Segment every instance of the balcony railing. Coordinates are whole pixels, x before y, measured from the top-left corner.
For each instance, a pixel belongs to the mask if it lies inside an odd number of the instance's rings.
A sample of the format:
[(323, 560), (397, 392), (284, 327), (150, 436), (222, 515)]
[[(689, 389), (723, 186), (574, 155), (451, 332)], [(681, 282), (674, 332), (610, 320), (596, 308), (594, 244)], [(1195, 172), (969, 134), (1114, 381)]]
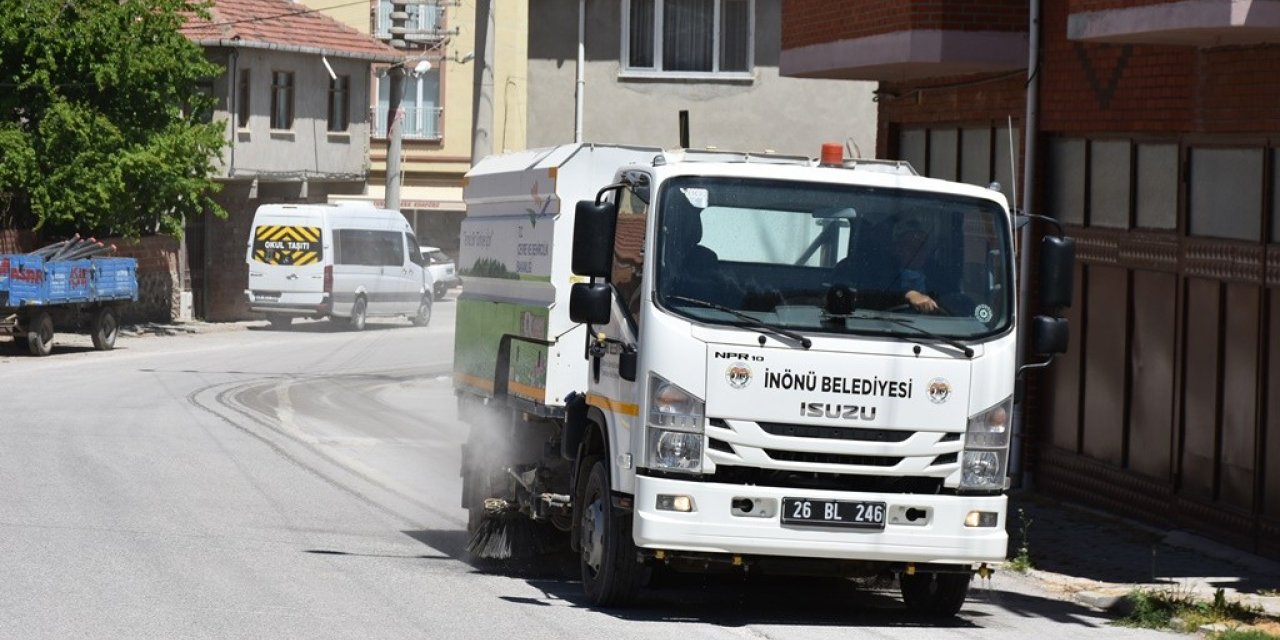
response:
[[(446, 33), (443, 28), (445, 21), (445, 7), (437, 4), (408, 4), (406, 8), (410, 17), (405, 26), (409, 31), (405, 39), (411, 42), (435, 42), (445, 37)], [(391, 2), (387, 0), (381, 0), (378, 4), (377, 10), (376, 37), (383, 39), (390, 39), (391, 14)]]
[[(443, 109), (439, 107), (425, 107), (403, 106), (405, 117), (403, 133), (404, 139), (438, 140), (442, 138), (441, 126)], [(381, 110), (375, 110), (373, 138), (387, 138), (387, 122), (386, 113)]]

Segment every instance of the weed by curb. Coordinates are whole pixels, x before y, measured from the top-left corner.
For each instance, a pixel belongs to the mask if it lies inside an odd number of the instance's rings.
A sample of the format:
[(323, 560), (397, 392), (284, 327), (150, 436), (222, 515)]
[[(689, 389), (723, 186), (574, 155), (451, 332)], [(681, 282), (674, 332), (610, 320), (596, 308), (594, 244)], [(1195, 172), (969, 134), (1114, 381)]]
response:
[(1020, 542), (1015, 554), (1006, 565), (1008, 569), (1021, 573), (1025, 573), (1034, 568), (1030, 557), (1029, 538), (1029, 528), (1033, 521), (1026, 513), (1024, 509), (1020, 508), (1017, 510), (1019, 522), (1019, 536)]
[[(1129, 612), (1126, 616), (1117, 620), (1116, 624), (1123, 626), (1193, 632), (1204, 626), (1216, 624), (1237, 625), (1247, 625), (1267, 620), (1260, 609), (1237, 601), (1229, 601), (1221, 588), (1216, 590), (1211, 601), (1202, 600), (1189, 588), (1171, 587), (1159, 589), (1141, 588), (1128, 593)], [(1260, 630), (1233, 628), (1211, 635), (1214, 639), (1239, 640), (1261, 638), (1274, 640), (1275, 636)]]

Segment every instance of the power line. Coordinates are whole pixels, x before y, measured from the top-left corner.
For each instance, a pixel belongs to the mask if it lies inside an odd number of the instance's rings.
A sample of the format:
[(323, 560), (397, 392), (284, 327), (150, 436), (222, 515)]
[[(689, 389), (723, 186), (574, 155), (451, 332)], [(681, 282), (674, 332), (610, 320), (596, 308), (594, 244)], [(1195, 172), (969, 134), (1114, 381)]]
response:
[(321, 8), (313, 8), (279, 14), (215, 23), (211, 23), (211, 26), (216, 27), (270, 20), (279, 18), (313, 13), (364, 4), (368, 4), (368, 0), (357, 0), (357, 1)]

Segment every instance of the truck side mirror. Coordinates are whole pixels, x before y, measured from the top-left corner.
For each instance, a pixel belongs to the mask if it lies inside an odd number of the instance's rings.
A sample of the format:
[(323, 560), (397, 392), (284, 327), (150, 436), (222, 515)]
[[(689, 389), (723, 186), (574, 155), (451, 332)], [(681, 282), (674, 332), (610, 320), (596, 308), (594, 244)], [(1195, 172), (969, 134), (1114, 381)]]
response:
[(571, 266), (572, 272), (579, 275), (591, 277), (609, 278), (612, 272), (613, 252), (613, 245), (617, 214), (616, 205), (607, 202), (597, 203), (588, 200), (578, 202), (576, 206)]
[(1073, 299), (1075, 250), (1075, 243), (1073, 239), (1062, 236), (1045, 236), (1041, 242), (1040, 253), (1040, 301), (1043, 306), (1050, 309), (1069, 307)]
[(1034, 317), (1031, 329), (1031, 349), (1034, 353), (1042, 355), (1053, 355), (1065, 353), (1068, 347), (1069, 339), (1069, 322), (1065, 319), (1041, 315)]
[(612, 287), (606, 283), (576, 283), (571, 287), (569, 310), (570, 320), (576, 323), (603, 324), (609, 323), (611, 317), (612, 295)]

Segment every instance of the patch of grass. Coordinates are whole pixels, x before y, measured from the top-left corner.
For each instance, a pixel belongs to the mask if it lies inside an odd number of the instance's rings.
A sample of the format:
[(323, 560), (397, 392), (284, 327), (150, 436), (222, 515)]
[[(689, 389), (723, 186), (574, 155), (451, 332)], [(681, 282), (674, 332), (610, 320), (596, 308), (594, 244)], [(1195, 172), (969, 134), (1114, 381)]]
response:
[(1233, 629), (1209, 635), (1212, 640), (1276, 640), (1280, 637), (1259, 629), (1254, 629)]
[[(1250, 624), (1264, 619), (1260, 609), (1240, 602), (1228, 600), (1223, 589), (1217, 589), (1211, 601), (1200, 600), (1190, 589), (1175, 588), (1164, 589), (1138, 589), (1128, 595), (1132, 611), (1116, 623), (1124, 626), (1175, 630), (1185, 632), (1195, 631), (1204, 625), (1221, 623), (1232, 624)], [(1261, 636), (1228, 636), (1233, 639), (1248, 638), (1275, 638), (1263, 631)], [(1255, 630), (1233, 629), (1223, 633), (1250, 633)]]
[(1034, 568), (1030, 555), (1029, 538), (1029, 528), (1033, 521), (1028, 517), (1023, 509), (1019, 507), (1018, 511), (1020, 543), (1014, 555), (1005, 566), (1009, 569), (1020, 573), (1025, 573)]
[(1258, 591), (1258, 595), (1265, 597), (1275, 597), (1280, 596), (1280, 589), (1262, 589)]

